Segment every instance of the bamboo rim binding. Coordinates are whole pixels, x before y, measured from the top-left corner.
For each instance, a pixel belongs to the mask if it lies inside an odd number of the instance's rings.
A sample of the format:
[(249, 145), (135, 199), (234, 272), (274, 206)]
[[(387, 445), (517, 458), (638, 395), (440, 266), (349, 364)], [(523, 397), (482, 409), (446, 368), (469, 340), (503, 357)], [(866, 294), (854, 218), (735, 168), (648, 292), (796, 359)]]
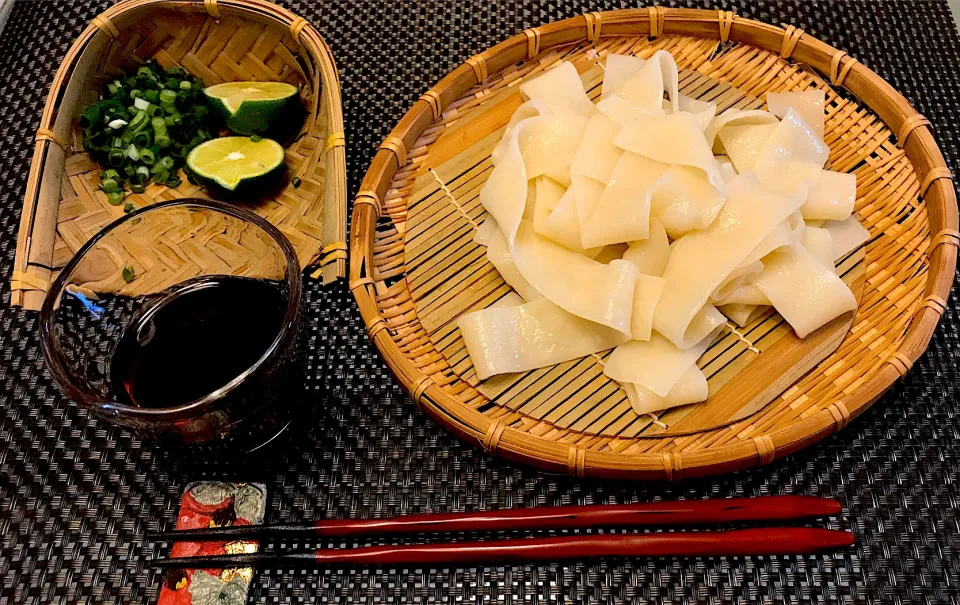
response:
[[(347, 258), (345, 145), (338, 76), (331, 52), (317, 31), (304, 19), (266, 0), (123, 0), (91, 19), (89, 26), (76, 39), (56, 72), (39, 124), (21, 220), (13, 270), (29, 279), (13, 279), (11, 303), (30, 309), (39, 309), (46, 291), (35, 284), (51, 283), (68, 255), (120, 212), (97, 197), (97, 186), (74, 131), (74, 116), (97, 94), (87, 83), (92, 72), (116, 70), (139, 51), (129, 43), (137, 28), (153, 29), (164, 19), (174, 19), (186, 35), (174, 35), (175, 28), (158, 29), (150, 55), (136, 59), (156, 58), (166, 66), (177, 64), (212, 83), (241, 79), (284, 79), (302, 88), (308, 116), (299, 138), (286, 146), (290, 177), (297, 177), (278, 194), (303, 222), (287, 222), (292, 241), (296, 240), (302, 267), (326, 283), (346, 275)], [(207, 44), (207, 36), (226, 26), (236, 36), (258, 34), (245, 55), (229, 55)], [(200, 191), (184, 186), (128, 196), (137, 208), (170, 197), (188, 197)], [(107, 217), (101, 222), (90, 222), (81, 227), (69, 223), (70, 217), (83, 213)], [(60, 212), (72, 199), (82, 199), (83, 209)], [(260, 37), (258, 33), (273, 29), (277, 36)], [(276, 223), (284, 219), (274, 211)]]
[[(908, 319), (900, 340), (875, 352), (875, 361), (862, 362), (841, 398), (823, 399), (796, 420), (784, 425), (758, 424), (714, 446), (706, 437), (677, 438), (677, 444), (644, 449), (595, 448), (603, 438), (564, 433), (561, 439), (540, 437), (549, 427), (532, 434), (510, 409), (493, 404), (494, 414), (479, 412), (475, 401), (469, 406), (456, 396), (460, 385), (451, 385), (441, 366), (429, 365), (432, 377), (429, 398), (423, 398), (426, 368), (414, 360), (414, 354), (426, 355), (422, 347), (410, 349), (410, 329), (391, 320), (391, 328), (401, 325), (396, 334), (378, 328), (377, 345), (391, 369), (415, 395), (416, 404), (455, 433), (500, 456), (571, 475), (674, 480), (734, 470), (774, 461), (847, 426), (911, 367), (927, 345), (947, 302), (960, 246), (956, 202), (950, 174), (925, 120), (881, 78), (850, 56), (793, 27), (782, 28), (738, 17), (729, 12), (652, 7), (588, 14), (528, 29), (475, 56), (430, 89), (390, 134), (418, 149), (402, 168), (396, 167), (394, 146), (385, 143), (366, 173), (354, 210), (350, 245), (352, 290), (367, 326), (391, 310), (381, 307), (371, 283), (394, 301), (404, 285), (386, 279), (404, 276), (405, 267), (384, 263), (383, 274), (377, 269), (378, 218), (381, 229), (388, 225), (382, 200), (396, 200), (395, 178), (411, 179), (414, 172), (443, 182), (428, 164), (417, 164), (437, 136), (438, 126), (458, 119), (497, 89), (501, 72), (510, 74), (510, 86), (525, 68), (553, 64), (557, 49), (592, 44), (603, 50), (613, 36), (656, 43), (672, 35), (704, 38), (754, 47), (786, 60), (791, 69), (806, 69), (822, 74), (820, 82), (846, 87), (888, 127), (882, 167), (907, 162), (927, 210), (917, 254), (930, 258), (923, 289), (903, 313)], [(378, 233), (404, 235), (403, 215), (388, 215), (396, 229)], [(389, 255), (387, 248), (379, 247), (378, 255)], [(884, 250), (897, 250), (896, 242)]]

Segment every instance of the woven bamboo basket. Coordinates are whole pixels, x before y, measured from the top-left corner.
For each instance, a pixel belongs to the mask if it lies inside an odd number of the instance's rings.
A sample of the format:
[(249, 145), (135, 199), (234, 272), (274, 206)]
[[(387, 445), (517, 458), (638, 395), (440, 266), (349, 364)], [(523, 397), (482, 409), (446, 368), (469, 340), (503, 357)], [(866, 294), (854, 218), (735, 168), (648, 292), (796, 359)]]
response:
[[(25, 196), (12, 279), (12, 303), (37, 310), (57, 272), (82, 245), (108, 223), (124, 213), (122, 207), (110, 205), (104, 193), (98, 190), (100, 169), (83, 150), (76, 119), (85, 106), (97, 100), (105, 80), (153, 58), (166, 68), (177, 64), (209, 85), (227, 81), (259, 80), (288, 82), (297, 86), (308, 115), (298, 138), (286, 148), (285, 159), (289, 175), (301, 179), (299, 188), (289, 183), (271, 198), (250, 203), (251, 208), (277, 226), (293, 242), (302, 267), (318, 266), (313, 274), (328, 282), (346, 275), (346, 194), (344, 142), (339, 81), (332, 53), (317, 31), (300, 17), (265, 0), (125, 0), (97, 16), (74, 43), (56, 73), (40, 122)], [(217, 254), (203, 257), (186, 248), (175, 234), (177, 225), (171, 225), (171, 232), (132, 232), (123, 249), (103, 258), (97, 289), (115, 292), (124, 287), (120, 274), (123, 265), (132, 265), (138, 273), (163, 271), (170, 276), (141, 281), (159, 287), (214, 267), (228, 273), (243, 273), (251, 261), (251, 251), (241, 244), (239, 234), (217, 233), (218, 225), (198, 226), (223, 240)], [(130, 194), (125, 199), (137, 208), (163, 200), (207, 196), (205, 190), (184, 180), (176, 189), (152, 183), (143, 194)], [(162, 240), (162, 250), (150, 244)], [(126, 287), (126, 294), (141, 294)]]
[[(572, 475), (673, 480), (730, 471), (768, 462), (811, 444), (844, 427), (906, 373), (926, 347), (943, 312), (953, 279), (959, 238), (953, 182), (926, 120), (883, 80), (852, 57), (790, 26), (783, 28), (737, 17), (729, 11), (650, 8), (589, 14), (530, 29), (470, 59), (421, 96), (380, 147), (366, 175), (353, 208), (349, 283), (370, 336), (417, 406), (458, 435), (504, 457)], [(485, 215), (477, 195), (489, 172), (489, 153), (520, 99), (517, 84), (561, 60), (574, 61), (592, 97), (597, 97), (603, 57), (612, 52), (646, 57), (660, 49), (671, 51), (681, 69), (681, 92), (718, 103), (718, 112), (732, 106), (762, 108), (764, 92), (822, 88), (827, 98), (826, 140), (830, 147), (830, 169), (857, 174), (857, 213), (872, 235), (864, 253), (850, 257), (839, 269), (858, 294), (859, 311), (824, 329), (831, 337), (806, 356), (771, 354), (755, 328), (780, 325), (767, 316), (724, 336), (732, 352), (723, 363), (741, 368), (726, 380), (752, 383), (752, 390), (767, 393), (695, 423), (682, 407), (655, 418), (635, 415), (618, 386), (603, 377), (598, 361), (591, 358), (477, 384), (456, 326), (456, 316), (489, 305), (510, 291), (473, 241), (473, 226)], [(711, 416), (715, 376), (710, 376), (711, 394), (702, 415)], [(786, 339), (783, 328), (772, 347)]]

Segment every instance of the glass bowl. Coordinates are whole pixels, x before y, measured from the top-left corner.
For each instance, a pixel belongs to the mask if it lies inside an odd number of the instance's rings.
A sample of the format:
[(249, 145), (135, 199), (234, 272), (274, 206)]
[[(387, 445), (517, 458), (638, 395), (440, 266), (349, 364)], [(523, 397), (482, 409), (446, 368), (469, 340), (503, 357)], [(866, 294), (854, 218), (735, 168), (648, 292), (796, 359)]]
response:
[(303, 383), (302, 326), (302, 280), (300, 266), (292, 245), (275, 226), (245, 208), (199, 198), (160, 202), (118, 218), (85, 243), (60, 273), (46, 297), (41, 312), (42, 353), (56, 384), (77, 404), (148, 439), (166, 440), (181, 444), (222, 445), (250, 450), (271, 440), (291, 422)]

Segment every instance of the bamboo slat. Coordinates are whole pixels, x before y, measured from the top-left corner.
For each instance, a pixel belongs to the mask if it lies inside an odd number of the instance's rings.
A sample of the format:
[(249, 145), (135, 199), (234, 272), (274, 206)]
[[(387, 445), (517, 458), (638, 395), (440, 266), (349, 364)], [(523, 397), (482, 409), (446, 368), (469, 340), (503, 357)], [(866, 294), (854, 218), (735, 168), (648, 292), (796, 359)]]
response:
[[(83, 243), (124, 212), (121, 206), (111, 206), (99, 188), (99, 168), (83, 150), (75, 119), (84, 106), (96, 100), (105, 80), (153, 58), (166, 68), (177, 64), (209, 84), (241, 80), (284, 81), (298, 86), (308, 115), (299, 137), (286, 148), (285, 159), (290, 176), (299, 178), (299, 188), (291, 183), (271, 198), (249, 204), (253, 210), (273, 223), (292, 241), (303, 267), (316, 266), (315, 274), (326, 283), (346, 275), (346, 187), (343, 124), (338, 77), (332, 54), (318, 32), (300, 17), (265, 0), (125, 0), (96, 17), (70, 48), (54, 79), (38, 129), (19, 231), (11, 303), (38, 310), (56, 273)], [(137, 208), (164, 200), (188, 197), (206, 197), (205, 191), (184, 179), (177, 189), (152, 183), (143, 194), (129, 194), (125, 199)], [(134, 231), (117, 258), (104, 264), (102, 273), (116, 272), (116, 262), (150, 268), (156, 257), (145, 244), (151, 234)], [(245, 272), (251, 259), (236, 235), (221, 251), (219, 260), (230, 272)], [(189, 274), (192, 264), (185, 255), (168, 254), (168, 275)], [(198, 227), (208, 237), (229, 237), (212, 224)], [(120, 289), (122, 281), (100, 281), (98, 287)], [(162, 280), (136, 280), (137, 288), (162, 284)]]
[[(906, 372), (924, 350), (943, 311), (954, 275), (958, 245), (957, 208), (951, 177), (924, 118), (880, 78), (856, 60), (792, 27), (782, 28), (740, 18), (726, 11), (653, 8), (595, 13), (529, 29), (470, 59), (425, 93), (385, 140), (364, 179), (354, 211), (350, 244), (350, 285), (374, 342), (417, 406), (460, 436), (504, 457), (575, 475), (676, 480), (768, 463), (842, 429)], [(511, 291), (472, 241), (473, 231), (485, 214), (477, 196), (490, 171), (489, 152), (520, 99), (517, 84), (564, 59), (575, 63), (588, 91), (601, 83), (603, 57), (614, 52), (647, 57), (660, 48), (672, 52), (681, 68), (681, 90), (692, 97), (716, 102), (720, 111), (730, 107), (761, 108), (765, 92), (821, 88), (827, 95), (826, 140), (830, 148), (829, 168), (857, 174), (857, 213), (872, 237), (865, 249), (844, 259), (837, 268), (858, 295), (859, 309), (808, 340), (804, 367), (792, 332), (775, 313), (765, 313), (743, 329), (732, 329), (699, 361), (712, 381), (709, 402), (670, 410), (657, 417), (635, 415), (618, 386), (602, 376), (603, 353), (515, 376), (498, 376), (479, 384), (456, 327), (456, 318), (469, 310), (486, 307)]]

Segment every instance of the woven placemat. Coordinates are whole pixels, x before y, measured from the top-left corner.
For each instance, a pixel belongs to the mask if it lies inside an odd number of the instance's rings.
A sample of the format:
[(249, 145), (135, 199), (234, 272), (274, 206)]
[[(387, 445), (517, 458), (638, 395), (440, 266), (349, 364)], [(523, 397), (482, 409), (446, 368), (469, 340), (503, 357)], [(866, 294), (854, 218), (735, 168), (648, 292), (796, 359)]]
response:
[[(957, 303), (953, 297), (928, 351), (902, 383), (841, 433), (770, 466), (715, 478), (668, 485), (582, 480), (553, 476), (491, 458), (481, 448), (458, 440), (415, 411), (367, 339), (347, 288), (308, 283), (310, 346), (308, 395), (316, 410), (302, 432), (255, 464), (185, 461), (95, 419), (63, 398), (43, 368), (37, 333), (38, 315), (9, 308), (9, 280), (32, 140), (50, 78), (72, 40), (109, 1), (19, 1), (0, 41), (0, 512), (0, 603), (155, 603), (162, 577), (145, 567), (144, 559), (166, 553), (141, 541), (145, 531), (172, 527), (181, 490), (191, 479), (218, 478), (265, 482), (269, 488), (268, 520), (277, 522), (337, 516), (362, 517), (528, 506), (776, 494), (832, 495), (844, 503), (844, 514), (826, 525), (855, 531), (859, 543), (847, 552), (824, 556), (612, 561), (564, 565), (442, 569), (376, 568), (266, 571), (255, 578), (250, 603), (345, 602), (607, 603), (644, 602), (853, 602), (954, 603), (960, 602), (960, 407), (957, 398), (959, 344)], [(499, 2), (303, 1), (288, 6), (315, 24), (333, 48), (341, 71), (348, 146), (349, 191), (354, 193), (375, 147), (423, 90), (469, 56), (526, 27), (587, 11), (618, 7), (621, 3), (550, 0), (528, 5)], [(740, 2), (707, 4), (773, 23), (790, 23), (857, 57), (896, 87), (934, 124), (937, 138), (951, 168), (960, 161), (960, 40), (945, 2)]]

